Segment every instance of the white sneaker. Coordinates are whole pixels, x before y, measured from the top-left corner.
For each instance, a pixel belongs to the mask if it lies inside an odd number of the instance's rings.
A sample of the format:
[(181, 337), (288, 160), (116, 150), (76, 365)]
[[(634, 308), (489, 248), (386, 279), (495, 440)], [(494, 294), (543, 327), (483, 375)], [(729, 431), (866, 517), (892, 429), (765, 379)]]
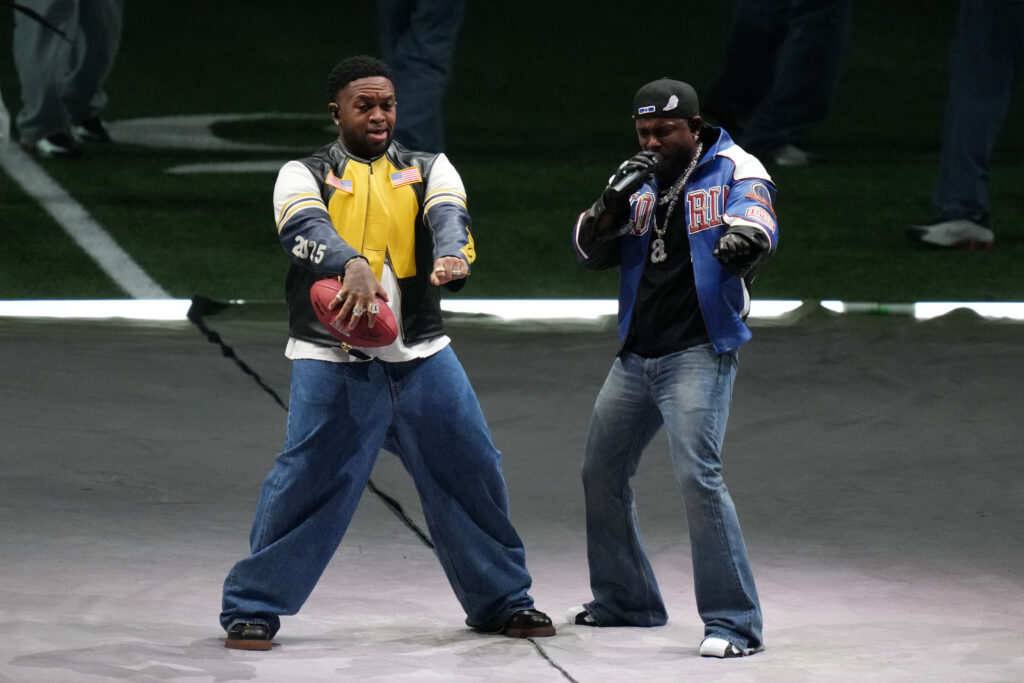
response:
[(71, 158), (81, 156), (82, 150), (75, 140), (68, 133), (58, 132), (45, 137), (34, 143), (21, 142), (21, 147), (25, 152), (47, 158)]
[(773, 162), (780, 166), (803, 166), (821, 162), (823, 159), (821, 155), (813, 153), (792, 144), (787, 144), (782, 147), (775, 150), (770, 154)]
[(708, 636), (701, 642), (699, 654), (704, 657), (731, 658), (747, 656), (763, 651), (765, 649), (763, 644), (754, 648), (742, 649), (742, 650), (726, 639), (714, 636)]
[(566, 618), (568, 623), (572, 625), (599, 626), (582, 604), (571, 608), (567, 611)]
[(929, 246), (949, 248), (990, 248), (994, 241), (994, 234), (992, 230), (974, 221), (967, 219), (954, 219), (952, 220), (941, 220), (931, 224), (911, 226), (908, 230), (910, 237), (921, 243)]

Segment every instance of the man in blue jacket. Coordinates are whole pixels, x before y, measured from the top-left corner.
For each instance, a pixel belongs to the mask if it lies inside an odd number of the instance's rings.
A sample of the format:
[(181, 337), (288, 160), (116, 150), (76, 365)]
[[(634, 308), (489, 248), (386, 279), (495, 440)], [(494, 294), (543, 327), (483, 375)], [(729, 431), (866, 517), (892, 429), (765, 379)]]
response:
[(593, 601), (569, 610), (569, 623), (593, 626), (657, 626), (667, 622), (667, 613), (641, 540), (630, 482), (644, 450), (662, 424), (666, 427), (675, 477), (684, 500), (690, 534), (697, 607), (706, 627), (700, 655), (718, 657), (746, 656), (763, 650), (761, 609), (736, 511), (721, 474), (721, 451), (738, 361), (738, 348), (752, 336), (744, 321), (750, 305), (749, 286), (759, 267), (776, 249), (775, 186), (761, 163), (734, 143), (725, 131), (702, 122), (694, 88), (677, 80), (661, 79), (642, 86), (634, 98), (633, 118), (642, 151), (621, 165), (598, 201), (577, 220), (573, 241), (583, 266), (592, 269), (620, 267), (619, 330), (622, 345), (595, 403), (582, 471), (587, 515), (588, 558)]

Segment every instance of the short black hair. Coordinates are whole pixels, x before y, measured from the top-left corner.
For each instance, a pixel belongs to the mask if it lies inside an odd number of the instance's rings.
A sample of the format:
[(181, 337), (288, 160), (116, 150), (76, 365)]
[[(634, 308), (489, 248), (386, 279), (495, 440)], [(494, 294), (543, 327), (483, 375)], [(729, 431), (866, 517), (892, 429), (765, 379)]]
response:
[(338, 63), (331, 71), (328, 78), (327, 89), (328, 100), (333, 101), (338, 93), (352, 81), (370, 77), (384, 77), (393, 81), (391, 67), (382, 60), (366, 55), (355, 55), (347, 58)]

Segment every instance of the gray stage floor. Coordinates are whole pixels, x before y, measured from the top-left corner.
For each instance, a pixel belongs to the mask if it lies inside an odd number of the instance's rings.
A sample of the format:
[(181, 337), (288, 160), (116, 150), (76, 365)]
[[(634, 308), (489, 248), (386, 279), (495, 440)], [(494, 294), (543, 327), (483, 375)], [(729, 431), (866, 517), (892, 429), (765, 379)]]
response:
[[(672, 617), (667, 627), (596, 629), (560, 624), (558, 636), (531, 642), (471, 633), (430, 551), (374, 495), (366, 494), (339, 552), (301, 614), (286, 618), (272, 653), (226, 651), (217, 621), (221, 582), (232, 563), (244, 555), (256, 494), (282, 440), (286, 412), (192, 325), (0, 320), (0, 681), (24, 683), (78, 681), (678, 681), (1024, 681), (1024, 391), (1024, 327), (957, 313), (929, 322), (883, 317), (833, 316), (819, 311), (795, 313), (786, 324), (758, 324), (753, 342), (744, 348), (724, 459), (726, 476), (744, 527), (766, 616), (766, 652), (744, 660), (718, 661), (696, 656), (703, 629), (695, 611), (684, 517), (669, 474), (663, 438), (654, 443), (635, 481), (644, 533)], [(454, 345), (474, 383), (504, 459), (514, 520), (526, 544), (537, 605), (563, 623), (565, 609), (588, 598), (579, 466), (586, 420), (616, 345), (610, 324), (592, 324), (569, 330), (458, 319), (450, 324)], [(289, 365), (283, 357), (284, 329), (275, 312), (236, 307), (206, 320), (250, 367), (286, 400)], [(413, 489), (394, 457), (383, 453), (372, 479), (420, 520)]]

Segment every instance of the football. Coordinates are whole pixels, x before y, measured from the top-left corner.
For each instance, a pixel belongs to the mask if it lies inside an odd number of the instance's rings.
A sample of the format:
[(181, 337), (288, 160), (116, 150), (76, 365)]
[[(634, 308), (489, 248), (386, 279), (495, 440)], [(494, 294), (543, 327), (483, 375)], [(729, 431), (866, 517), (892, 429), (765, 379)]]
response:
[(335, 323), (333, 319), (337, 315), (338, 309), (329, 309), (328, 306), (341, 289), (342, 283), (333, 277), (314, 282), (310, 290), (311, 302), (317, 318), (334, 337), (352, 346), (367, 348), (386, 346), (394, 342), (398, 334), (397, 324), (393, 313), (387, 303), (378, 296), (379, 311), (372, 329), (368, 324), (368, 316), (364, 314), (352, 330), (346, 329), (347, 319)]

